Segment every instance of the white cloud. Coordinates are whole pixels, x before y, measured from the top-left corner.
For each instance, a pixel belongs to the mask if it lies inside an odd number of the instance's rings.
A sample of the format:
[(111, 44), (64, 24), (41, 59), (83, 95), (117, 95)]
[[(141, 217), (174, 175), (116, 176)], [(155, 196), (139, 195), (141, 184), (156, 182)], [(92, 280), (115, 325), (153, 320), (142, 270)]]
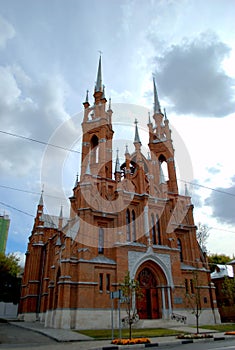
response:
[(5, 47), (6, 43), (9, 39), (12, 39), (15, 35), (15, 30), (13, 26), (6, 20), (0, 15), (0, 49), (2, 49)]
[[(61, 77), (57, 75), (38, 81), (33, 80), (25, 73), (21, 67), (15, 65), (11, 67), (0, 66), (0, 116), (1, 130), (21, 135), (42, 141), (47, 142), (52, 133), (60, 123), (69, 118), (69, 116), (65, 109), (65, 92), (68, 86)], [(42, 154), (43, 148), (38, 144), (7, 135), (2, 134), (0, 141), (1, 148), (0, 155), (0, 168), (3, 175), (13, 171), (15, 176), (22, 176), (27, 174), (34, 168), (40, 167), (40, 151)]]

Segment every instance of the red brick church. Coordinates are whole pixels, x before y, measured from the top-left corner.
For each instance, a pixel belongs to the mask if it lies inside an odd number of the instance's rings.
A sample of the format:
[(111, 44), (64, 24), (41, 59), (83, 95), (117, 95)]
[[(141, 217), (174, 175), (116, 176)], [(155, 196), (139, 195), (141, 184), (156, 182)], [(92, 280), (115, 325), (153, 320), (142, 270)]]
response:
[[(210, 279), (210, 273), (206, 259), (200, 249), (196, 239), (196, 228), (193, 216), (193, 206), (186, 188), (185, 195), (180, 195), (178, 191), (174, 157), (174, 152), (168, 120), (166, 114), (162, 113), (154, 79), (153, 98), (154, 104), (153, 115), (148, 119), (149, 141), (149, 153), (148, 158), (142, 153), (137, 121), (135, 123), (134, 145), (135, 151), (131, 154), (126, 146), (124, 163), (120, 164), (118, 152), (113, 163), (113, 152), (112, 143), (114, 132), (112, 125), (113, 112), (111, 108), (111, 101), (107, 104), (102, 78), (100, 57), (94, 93), (94, 102), (89, 104), (88, 92), (84, 104), (82, 151), (80, 182), (77, 177), (70, 200), (71, 206), (69, 219), (64, 218), (62, 210), (58, 218), (44, 213), (43, 194), (39, 201), (32, 233), (29, 238), (19, 311), (19, 318), (26, 320), (40, 320), (47, 327), (80, 329), (85, 328), (111, 328), (110, 311), (111, 304), (110, 293), (119, 289), (128, 270), (131, 277), (139, 281), (143, 296), (136, 304), (140, 321), (147, 319), (155, 320), (159, 319), (168, 320), (175, 316), (186, 319), (186, 323), (196, 323), (190, 306), (185, 301), (186, 294), (195, 294), (195, 289), (193, 277), (196, 272), (200, 287), (200, 306), (203, 312), (200, 317), (200, 323), (213, 323), (220, 320), (217, 308), (214, 289)], [(167, 177), (163, 172), (164, 165), (167, 170)], [(125, 315), (124, 308), (121, 314)]]

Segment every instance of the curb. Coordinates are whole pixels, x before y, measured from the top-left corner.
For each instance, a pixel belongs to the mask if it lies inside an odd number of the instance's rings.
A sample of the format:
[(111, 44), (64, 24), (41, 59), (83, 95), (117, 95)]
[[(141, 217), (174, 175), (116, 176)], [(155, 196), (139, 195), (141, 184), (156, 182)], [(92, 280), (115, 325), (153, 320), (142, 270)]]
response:
[[(217, 341), (221, 341), (235, 339), (235, 336), (230, 335), (232, 336), (222, 336), (210, 338), (194, 339), (177, 340), (168, 342), (158, 342), (143, 344), (135, 344), (135, 348), (141, 349), (155, 347), (160, 347), (172, 345), (172, 346), (177, 345), (183, 345), (193, 343), (197, 343), (204, 342), (202, 343)], [(129, 345), (111, 345), (109, 346), (99, 347), (95, 348), (97, 347), (92, 348), (92, 350), (123, 350), (128, 349), (133, 345), (127, 346)]]

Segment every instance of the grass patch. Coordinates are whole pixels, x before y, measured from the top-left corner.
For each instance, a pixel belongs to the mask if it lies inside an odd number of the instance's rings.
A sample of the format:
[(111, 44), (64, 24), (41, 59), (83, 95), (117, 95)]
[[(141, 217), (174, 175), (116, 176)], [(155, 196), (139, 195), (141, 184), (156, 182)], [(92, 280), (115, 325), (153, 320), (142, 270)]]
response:
[(215, 330), (221, 332), (231, 331), (235, 331), (235, 324), (233, 323), (227, 323), (225, 324), (208, 325), (205, 325), (201, 326), (198, 328), (204, 329)]
[[(132, 329), (132, 336), (133, 338), (138, 337), (138, 338), (143, 337), (147, 338), (165, 336), (175, 336), (186, 332), (182, 332), (174, 330), (161, 328), (154, 328), (156, 329), (151, 328), (147, 328), (145, 329)], [(85, 330), (77, 331), (80, 333), (91, 337), (97, 339), (102, 340), (107, 339), (111, 339), (112, 335), (112, 330), (108, 329), (110, 330)], [(129, 337), (129, 329), (122, 329), (122, 338), (128, 339)], [(119, 330), (114, 329), (114, 338), (118, 338), (119, 336)]]

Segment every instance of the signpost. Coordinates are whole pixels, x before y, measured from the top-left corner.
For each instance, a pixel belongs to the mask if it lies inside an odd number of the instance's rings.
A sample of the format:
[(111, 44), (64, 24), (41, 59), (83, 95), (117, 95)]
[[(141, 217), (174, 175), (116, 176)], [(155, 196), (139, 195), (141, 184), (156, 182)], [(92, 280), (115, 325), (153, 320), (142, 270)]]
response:
[(122, 292), (120, 289), (116, 291), (110, 293), (111, 305), (111, 317), (112, 335), (112, 341), (114, 338), (114, 330), (113, 313), (114, 306), (113, 301), (114, 299), (118, 299), (118, 304), (119, 322), (119, 339), (121, 339), (121, 314), (120, 305), (122, 297)]

